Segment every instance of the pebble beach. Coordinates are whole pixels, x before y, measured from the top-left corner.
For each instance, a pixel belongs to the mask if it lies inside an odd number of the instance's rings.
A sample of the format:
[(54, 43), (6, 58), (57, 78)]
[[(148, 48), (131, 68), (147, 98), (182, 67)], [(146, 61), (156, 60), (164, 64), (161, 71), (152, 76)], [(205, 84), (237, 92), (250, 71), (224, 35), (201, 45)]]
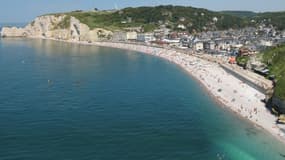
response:
[(284, 126), (276, 124), (277, 117), (275, 116), (267, 109), (265, 103), (261, 101), (265, 98), (265, 94), (252, 87), (246, 83), (242, 81), (233, 75), (225, 71), (219, 64), (202, 59), (195, 56), (189, 55), (175, 51), (175, 50), (142, 45), (120, 43), (104, 42), (95, 42), (91, 44), (93, 45), (123, 49), (136, 51), (160, 57), (178, 65), (185, 70), (194, 78), (199, 81), (202, 85), (216, 101), (232, 111), (241, 117), (246, 119), (253, 123), (256, 127), (260, 127), (266, 130), (277, 138), (283, 142), (285, 142), (285, 135), (284, 130)]

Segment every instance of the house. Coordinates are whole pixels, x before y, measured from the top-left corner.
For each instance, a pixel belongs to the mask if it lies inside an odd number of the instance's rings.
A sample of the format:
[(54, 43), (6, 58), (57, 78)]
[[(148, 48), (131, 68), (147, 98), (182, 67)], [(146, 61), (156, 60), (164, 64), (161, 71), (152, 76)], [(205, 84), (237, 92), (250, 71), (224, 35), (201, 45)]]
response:
[(217, 38), (219, 39), (215, 39), (215, 43), (216, 43), (219, 50), (228, 50), (228, 51), (230, 50), (232, 45), (234, 45), (234, 40), (231, 38)]
[(169, 35), (171, 30), (171, 29), (165, 27), (167, 26), (163, 25), (160, 25), (159, 29), (155, 29), (154, 32), (155, 37), (159, 39), (165, 38), (165, 36)]
[(178, 19), (182, 22), (184, 22), (186, 20), (185, 17), (181, 17)]
[(260, 40), (260, 45), (263, 46), (267, 46), (268, 47), (273, 46), (273, 41), (269, 40), (265, 40), (264, 39)]
[(242, 56), (248, 56), (256, 54), (256, 51), (250, 49), (245, 47), (243, 47), (239, 49), (239, 55)]
[(145, 42), (149, 42), (154, 41), (157, 39), (154, 37), (154, 33), (140, 33), (138, 34), (137, 35), (137, 41)]
[(155, 29), (154, 32), (154, 36), (159, 39), (162, 39), (163, 38), (165, 34), (164, 35), (164, 30), (162, 29)]
[(186, 28), (186, 26), (182, 24), (180, 24), (176, 27), (179, 29), (185, 30)]
[(127, 17), (127, 23), (132, 23), (132, 17)]
[(127, 32), (139, 32), (139, 33), (143, 31), (143, 28), (141, 27), (127, 27), (123, 29)]
[(203, 46), (205, 50), (215, 50), (216, 46), (215, 42), (210, 40), (211, 41), (205, 41), (203, 45)]
[(178, 32), (171, 32), (168, 36), (167, 38), (170, 39), (178, 39), (179, 37), (179, 36)]
[(202, 41), (198, 41), (194, 42), (193, 49), (194, 47), (194, 50), (198, 51), (202, 51), (204, 48), (204, 42)]
[(212, 19), (214, 23), (218, 22), (218, 18), (217, 17), (213, 17), (213, 19)]
[(190, 47), (190, 44), (192, 40), (192, 37), (183, 37), (180, 39), (180, 43), (182, 47)]
[(121, 31), (117, 31), (113, 33), (113, 35), (112, 40), (115, 41), (126, 41), (127, 39), (127, 32)]
[(137, 32), (133, 32), (135, 31), (131, 32), (126, 32), (126, 39), (129, 40), (137, 40)]

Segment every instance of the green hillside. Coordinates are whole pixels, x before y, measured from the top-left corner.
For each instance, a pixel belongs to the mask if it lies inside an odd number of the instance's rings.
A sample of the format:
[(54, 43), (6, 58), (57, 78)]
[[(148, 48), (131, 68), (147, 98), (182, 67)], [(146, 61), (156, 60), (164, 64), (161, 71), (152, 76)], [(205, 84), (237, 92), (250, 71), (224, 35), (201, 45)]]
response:
[(276, 77), (277, 82), (274, 95), (277, 97), (282, 99), (285, 100), (285, 45), (281, 45), (283, 46), (280, 46), (268, 49), (263, 53), (263, 58), (264, 62), (268, 64), (271, 74), (275, 75)]
[[(168, 28), (175, 30), (181, 30), (176, 27), (180, 24), (182, 24), (186, 27), (185, 31), (194, 32), (198, 32), (206, 30), (223, 30), (231, 28), (242, 28), (248, 26), (254, 26), (258, 24), (271, 24), (281, 30), (285, 30), (285, 12), (273, 12), (257, 13), (249, 11), (228, 11), (216, 12), (205, 9), (199, 8), (180, 6), (176, 6), (169, 5), (165, 6), (148, 7), (126, 8), (121, 10), (107, 11), (88, 11), (90, 12), (77, 11), (65, 13), (60, 13), (55, 15), (60, 15), (64, 14), (69, 16), (73, 16), (80, 20), (83, 23), (87, 24), (91, 28), (103, 28), (111, 30), (121, 29), (127, 27), (137, 27), (141, 26), (147, 31), (153, 30), (164, 23)], [(252, 23), (251, 20), (255, 20), (256, 23)]]
[(221, 13), (227, 14), (240, 17), (247, 18), (255, 17), (257, 14), (257, 13), (250, 11), (222, 11)]
[[(209, 30), (222, 30), (232, 28), (246, 27), (248, 23), (245, 19), (235, 16), (218, 12), (209, 11), (209, 10), (190, 7), (177, 6), (167, 5), (169, 6), (145, 7), (131, 8), (127, 8), (120, 10), (111, 12), (109, 11), (80, 12), (81, 11), (67, 13), (63, 13), (77, 18), (83, 23), (87, 24), (91, 28), (95, 28), (99, 27), (113, 30), (116, 29), (121, 29), (125, 27), (134, 27), (143, 26), (146, 31), (150, 31), (162, 24), (164, 24), (169, 28), (176, 30), (180, 30), (177, 28), (178, 24), (182, 24), (186, 27), (186, 31), (192, 32), (196, 31)], [(215, 18), (218, 21), (214, 21)]]
[(284, 30), (285, 28), (285, 12), (265, 12), (267, 13), (262, 13), (258, 14), (253, 18), (258, 22), (264, 22), (266, 24), (272, 24), (272, 25), (277, 27), (280, 30)]
[(247, 19), (247, 21), (255, 20), (257, 24), (261, 24), (262, 23), (267, 25), (271, 24), (276, 27), (280, 30), (284, 30), (285, 28), (285, 11), (283, 12), (270, 12), (258, 13), (247, 11), (222, 11), (222, 13), (227, 14), (234, 16), (237, 16), (241, 18)]

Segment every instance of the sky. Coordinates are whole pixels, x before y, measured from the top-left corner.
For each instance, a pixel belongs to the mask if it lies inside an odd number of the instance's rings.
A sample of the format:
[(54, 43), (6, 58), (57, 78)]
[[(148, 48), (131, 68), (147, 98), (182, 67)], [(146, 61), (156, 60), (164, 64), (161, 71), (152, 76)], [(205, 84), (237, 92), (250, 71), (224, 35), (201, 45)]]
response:
[(258, 12), (273, 11), (285, 11), (285, 0), (1, 0), (0, 9), (0, 22), (4, 23), (19, 22), (28, 22), (32, 21), (36, 17), (48, 13), (60, 12), (76, 10), (92, 10), (93, 8), (97, 8), (101, 10), (112, 9), (116, 8), (121, 9), (125, 7), (150, 6), (170, 4), (175, 5), (191, 6), (201, 8), (205, 8), (211, 10), (217, 11), (226, 10), (245, 10)]

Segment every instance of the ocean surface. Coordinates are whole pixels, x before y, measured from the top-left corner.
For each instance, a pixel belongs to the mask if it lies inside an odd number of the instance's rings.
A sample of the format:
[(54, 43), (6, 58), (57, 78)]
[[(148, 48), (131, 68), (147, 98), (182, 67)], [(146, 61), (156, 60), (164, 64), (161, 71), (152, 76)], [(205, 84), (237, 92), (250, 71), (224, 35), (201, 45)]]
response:
[(137, 52), (92, 46), (79, 45), (45, 40), (21, 39), (0, 39), (0, 82), (1, 86), (0, 97), (0, 160), (214, 160), (218, 159), (233, 160), (285, 160), (285, 146), (263, 130), (240, 118), (217, 104), (197, 82), (178, 66), (162, 59)]

